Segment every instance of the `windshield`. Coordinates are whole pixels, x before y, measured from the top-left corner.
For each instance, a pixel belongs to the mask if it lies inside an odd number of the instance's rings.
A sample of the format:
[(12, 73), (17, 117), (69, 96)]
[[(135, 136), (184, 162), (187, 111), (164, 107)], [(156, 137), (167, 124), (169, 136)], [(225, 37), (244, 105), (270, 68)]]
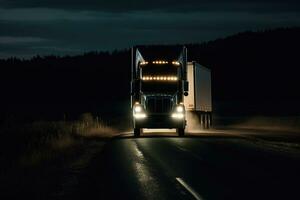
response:
[(170, 94), (174, 94), (177, 90), (178, 86), (177, 81), (172, 81), (174, 82), (168, 81), (142, 81), (142, 84), (141, 89), (143, 93), (159, 93)]
[(142, 75), (142, 83), (141, 90), (145, 93), (165, 93), (172, 94), (176, 92), (178, 88), (178, 67), (175, 66), (171, 64), (166, 64), (160, 65), (154, 64), (150, 64), (145, 66), (144, 65), (141, 69)]

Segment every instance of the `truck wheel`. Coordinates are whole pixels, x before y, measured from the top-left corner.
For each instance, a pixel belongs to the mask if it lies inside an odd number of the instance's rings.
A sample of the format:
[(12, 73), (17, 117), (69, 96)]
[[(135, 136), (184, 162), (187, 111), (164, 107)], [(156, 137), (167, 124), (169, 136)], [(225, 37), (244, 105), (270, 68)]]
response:
[(140, 128), (134, 128), (134, 135), (135, 137), (139, 137), (141, 134), (142, 129)]
[(184, 136), (185, 132), (184, 128), (178, 128), (176, 129), (177, 131), (178, 136)]

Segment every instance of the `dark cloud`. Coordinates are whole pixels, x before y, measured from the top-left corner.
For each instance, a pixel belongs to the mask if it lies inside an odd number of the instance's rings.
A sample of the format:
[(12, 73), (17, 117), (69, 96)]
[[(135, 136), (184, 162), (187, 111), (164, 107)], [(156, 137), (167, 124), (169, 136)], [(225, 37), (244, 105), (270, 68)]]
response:
[[(276, 16), (269, 14), (252, 14), (241, 12), (202, 12), (186, 13), (144, 12), (109, 14), (111, 13), (85, 12), (81, 13), (75, 12), (68, 12), (57, 10), (48, 10), (40, 19), (36, 19), (34, 15), (25, 17), (21, 14), (14, 14), (14, 20), (4, 20), (0, 21), (0, 26), (2, 30), (0, 34), (0, 52), (13, 55), (15, 54), (20, 55), (24, 54), (25, 56), (39, 54), (76, 54), (92, 50), (112, 50), (118, 48), (126, 48), (136, 44), (160, 44), (201, 42), (232, 34), (241, 31), (255, 29), (273, 28), (283, 26), (292, 26), (296, 24), (300, 24), (300, 15), (288, 13), (282, 13)], [(3, 40), (9, 38), (11, 42), (1, 42), (1, 38)], [(51, 18), (51, 12), (57, 13)], [(56, 17), (61, 15), (61, 20)]]
[(45, 41), (45, 39), (36, 37), (20, 37), (4, 36), (0, 36), (0, 44), (18, 44), (25, 43), (23, 44), (30, 43), (39, 43)]
[(158, 44), (181, 43), (200, 42), (214, 39), (236, 33), (241, 31), (292, 26), (300, 26), (299, 1), (287, 0), (283, 2), (275, 0), (262, 1), (256, 0), (248, 0), (240, 1), (234, 0), (222, 1), (194, 0), (178, 1), (162, 0), (142, 1), (133, 0), (129, 1), (121, 0), (102, 1), (98, 0), (71, 0), (35, 0), (0, 0), (0, 57), (17, 56), (27, 57), (37, 54), (77, 54), (92, 50), (112, 50), (118, 48), (126, 48), (136, 44)]
[(133, 0), (84, 0), (86, 1), (78, 0), (9, 0), (0, 0), (1, 7), (6, 8), (51, 8), (69, 10), (73, 9), (78, 10), (94, 10), (110, 12), (146, 11), (149, 10), (172, 11), (181, 12), (186, 12), (198, 10), (198, 11), (213, 10), (242, 10), (246, 11), (253, 10), (251, 11), (270, 10), (268, 11), (277, 10), (298, 10), (300, 6), (299, 0), (284, 0), (286, 1), (278, 0), (213, 0), (215, 1), (207, 0), (186, 0), (182, 1), (172, 0), (153, 0), (149, 1)]

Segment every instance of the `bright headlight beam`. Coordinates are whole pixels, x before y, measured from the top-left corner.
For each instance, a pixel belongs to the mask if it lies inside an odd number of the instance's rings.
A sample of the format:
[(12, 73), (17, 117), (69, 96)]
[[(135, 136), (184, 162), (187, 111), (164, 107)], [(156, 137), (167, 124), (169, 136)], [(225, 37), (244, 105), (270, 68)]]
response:
[(138, 105), (139, 106), (135, 106), (134, 109), (135, 112), (141, 112), (142, 111), (142, 107)]
[(135, 113), (133, 116), (137, 119), (142, 119), (147, 117), (148, 116), (144, 113)]
[(176, 109), (176, 111), (182, 113), (184, 110), (182, 106), (177, 106)]
[(174, 113), (170, 116), (172, 116), (172, 118), (179, 119), (183, 119), (184, 118), (184, 114), (182, 113)]
[(146, 113), (144, 112), (143, 108), (140, 104), (136, 104), (134, 108), (133, 109), (133, 114), (134, 118), (138, 119), (142, 119), (147, 117)]

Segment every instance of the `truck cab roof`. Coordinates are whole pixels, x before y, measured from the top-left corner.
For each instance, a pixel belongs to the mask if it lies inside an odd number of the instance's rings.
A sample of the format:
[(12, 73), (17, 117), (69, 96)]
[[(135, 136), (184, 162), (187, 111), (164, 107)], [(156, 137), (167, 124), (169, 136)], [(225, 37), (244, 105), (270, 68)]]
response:
[(159, 45), (153, 45), (149, 46), (137, 46), (134, 48), (138, 48), (141, 53), (146, 61), (150, 61), (161, 60), (172, 61), (177, 60), (182, 50), (182, 46), (179, 45), (175, 47), (171, 47)]

